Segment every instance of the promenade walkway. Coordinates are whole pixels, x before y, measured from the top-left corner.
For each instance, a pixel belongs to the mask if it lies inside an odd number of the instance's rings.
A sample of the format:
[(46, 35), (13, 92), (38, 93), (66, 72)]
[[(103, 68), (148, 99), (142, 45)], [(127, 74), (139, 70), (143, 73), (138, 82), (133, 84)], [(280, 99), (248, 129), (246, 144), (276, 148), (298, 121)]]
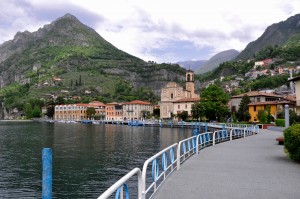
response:
[(198, 155), (193, 156), (182, 165), (179, 171), (173, 173), (160, 188), (152, 198), (156, 199), (228, 199), (296, 199), (300, 198), (300, 164), (294, 162), (287, 157), (283, 150), (283, 146), (275, 141), (276, 137), (281, 136), (282, 132), (266, 130), (260, 130), (259, 134), (236, 140), (219, 144), (215, 146), (206, 148), (200, 151)]

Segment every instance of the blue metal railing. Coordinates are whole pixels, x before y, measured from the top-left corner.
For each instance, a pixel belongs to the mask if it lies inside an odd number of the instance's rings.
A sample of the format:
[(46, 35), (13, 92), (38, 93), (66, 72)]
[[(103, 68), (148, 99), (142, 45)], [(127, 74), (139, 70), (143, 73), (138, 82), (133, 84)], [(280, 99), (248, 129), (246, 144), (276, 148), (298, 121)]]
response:
[[(242, 128), (233, 127), (217, 131), (204, 133), (190, 137), (172, 145), (164, 149), (147, 160), (144, 163), (142, 172), (137, 168), (134, 169), (122, 178), (101, 195), (98, 199), (105, 199), (111, 196), (116, 191), (116, 199), (119, 198), (124, 199), (123, 190), (123, 186), (125, 190), (125, 197), (129, 196), (129, 192), (128, 188), (125, 183), (129, 179), (134, 175), (138, 175), (138, 198), (141, 199), (151, 198), (153, 195), (171, 173), (173, 173), (176, 169), (179, 170), (181, 164), (194, 154), (198, 154), (200, 150), (206, 147), (212, 146), (216, 144), (252, 135), (258, 132), (259, 128), (256, 126), (246, 126)], [(151, 172), (151, 178), (147, 178), (147, 172), (149, 175), (149, 169)]]

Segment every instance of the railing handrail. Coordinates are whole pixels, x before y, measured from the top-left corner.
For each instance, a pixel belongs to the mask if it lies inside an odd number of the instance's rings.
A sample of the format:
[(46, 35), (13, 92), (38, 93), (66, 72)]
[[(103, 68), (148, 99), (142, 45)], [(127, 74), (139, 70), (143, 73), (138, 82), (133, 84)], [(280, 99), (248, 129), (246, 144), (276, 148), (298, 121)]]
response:
[[(179, 170), (181, 162), (180, 163), (181, 155), (180, 153), (182, 144), (186, 142), (191, 140), (196, 139), (196, 146), (192, 146), (189, 151), (185, 152), (184, 155), (190, 152), (190, 150), (194, 150), (194, 147), (196, 148), (196, 152), (194, 151), (193, 154), (198, 154), (199, 150), (199, 141), (201, 136), (201, 140), (204, 139), (201, 144), (205, 147), (215, 145), (216, 133), (226, 131), (227, 135), (226, 136), (227, 140), (232, 140), (233, 136), (233, 132), (238, 130), (240, 134), (237, 138), (245, 137), (251, 133), (251, 136), (254, 132), (258, 133), (258, 127), (255, 125), (246, 127), (242, 128), (234, 127), (229, 128), (230, 130), (228, 135), (228, 130), (223, 129), (212, 132), (207, 132), (199, 134), (195, 136), (190, 137), (180, 141), (179, 143), (175, 143), (157, 153), (151, 157), (147, 159), (144, 163), (142, 171), (138, 168), (132, 170), (118, 181), (114, 184), (100, 196), (99, 195), (98, 199), (106, 199), (110, 196), (125, 183), (125, 182), (136, 174), (137, 174), (138, 178), (138, 199), (145, 199), (148, 192), (151, 187), (155, 184), (155, 188), (153, 194), (156, 190), (156, 181), (151, 184), (147, 190), (146, 187), (146, 178), (148, 165), (159, 157), (170, 150), (170, 154), (172, 148), (174, 153), (173, 161), (168, 168), (168, 170), (171, 166), (171, 173), (176, 169)], [(158, 180), (162, 175), (166, 175), (166, 171), (164, 171), (159, 175)], [(219, 143), (226, 140), (219, 140)], [(175, 156), (175, 150), (177, 150), (176, 157)], [(172, 166), (175, 164), (175, 167)], [(156, 168), (153, 169), (156, 171)], [(168, 177), (169, 173), (167, 176)]]
[(197, 135), (190, 137), (180, 141), (178, 144), (177, 153), (177, 170), (181, 169), (180, 168), (181, 160), (180, 162), (181, 154), (180, 156), (181, 147), (182, 143), (186, 143), (184, 142), (194, 139), (198, 138), (197, 137)]
[[(147, 170), (149, 163), (150, 163), (158, 157), (164, 153), (172, 149), (173, 148), (178, 146), (177, 142), (176, 144), (175, 142), (174, 144), (162, 150), (151, 157), (145, 161), (144, 165), (143, 166), (141, 178), (142, 178), (142, 188), (141, 186), (142, 197), (145, 198), (146, 186), (146, 176)], [(174, 161), (175, 163), (178, 157), (174, 157)]]
[(115, 183), (108, 189), (96, 199), (106, 199), (112, 195), (116, 190), (122, 186), (123, 186), (124, 183), (136, 174), (137, 174), (138, 178), (138, 198), (141, 199), (142, 197), (142, 191), (141, 193), (142, 184), (141, 171), (139, 168), (135, 168), (132, 170)]

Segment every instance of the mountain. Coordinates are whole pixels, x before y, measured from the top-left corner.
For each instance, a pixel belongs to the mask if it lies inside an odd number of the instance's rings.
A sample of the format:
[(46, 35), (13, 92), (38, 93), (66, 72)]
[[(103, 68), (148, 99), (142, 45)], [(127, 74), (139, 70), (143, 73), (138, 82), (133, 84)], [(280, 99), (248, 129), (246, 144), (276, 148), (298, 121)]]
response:
[(233, 60), (239, 53), (237, 50), (232, 49), (230, 50), (223, 51), (217, 54), (212, 57), (200, 67), (196, 70), (195, 71), (196, 74), (202, 74), (206, 72), (211, 71), (216, 68), (222, 63), (224, 62)]
[(246, 47), (236, 58), (236, 60), (243, 59), (253, 58), (254, 54), (255, 55), (261, 50), (269, 46), (274, 46), (276, 45), (281, 46), (285, 44), (289, 39), (290, 38), (298, 34), (300, 34), (300, 14), (297, 14), (297, 15), (290, 17), (286, 20), (278, 23), (273, 24), (267, 28), (263, 34), (256, 40), (252, 42), (249, 43)]
[(207, 60), (191, 60), (187, 61), (182, 61), (175, 63), (186, 69), (189, 69), (194, 71), (198, 68), (202, 66)]
[[(160, 94), (160, 88), (164, 86), (169, 81), (182, 81), (185, 77), (185, 70), (176, 64), (163, 64), (149, 63), (118, 49), (104, 39), (93, 29), (83, 24), (74, 16), (70, 14), (66, 15), (43, 27), (34, 32), (18, 32), (13, 39), (0, 45), (0, 88), (7, 88), (16, 85), (27, 85), (28, 93), (27, 98), (40, 98), (52, 95), (58, 96), (62, 95), (62, 90), (68, 93), (68, 97), (80, 95), (86, 90), (92, 90), (95, 96), (106, 96), (111, 99), (115, 93), (116, 84), (119, 82), (126, 82), (130, 88), (134, 89), (143, 88), (148, 88), (158, 95)], [(4, 89), (0, 89), (0, 103), (5, 98)], [(62, 79), (58, 82), (53, 81), (56, 79)]]

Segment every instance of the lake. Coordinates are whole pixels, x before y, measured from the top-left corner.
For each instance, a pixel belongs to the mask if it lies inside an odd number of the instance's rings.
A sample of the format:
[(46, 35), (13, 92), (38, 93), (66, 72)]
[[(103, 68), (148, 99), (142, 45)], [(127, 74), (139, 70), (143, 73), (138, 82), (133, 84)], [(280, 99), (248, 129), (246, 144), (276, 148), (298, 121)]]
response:
[(41, 198), (42, 193), (42, 149), (46, 147), (52, 148), (53, 152), (53, 198), (96, 198), (101, 195), (104, 191), (129, 171), (136, 167), (142, 168), (144, 161), (167, 146), (186, 138), (192, 136), (192, 129), (149, 127), (140, 127), (112, 124), (91, 124), (87, 125), (81, 124), (52, 123), (34, 122), (14, 122), (0, 121), (0, 198)]

